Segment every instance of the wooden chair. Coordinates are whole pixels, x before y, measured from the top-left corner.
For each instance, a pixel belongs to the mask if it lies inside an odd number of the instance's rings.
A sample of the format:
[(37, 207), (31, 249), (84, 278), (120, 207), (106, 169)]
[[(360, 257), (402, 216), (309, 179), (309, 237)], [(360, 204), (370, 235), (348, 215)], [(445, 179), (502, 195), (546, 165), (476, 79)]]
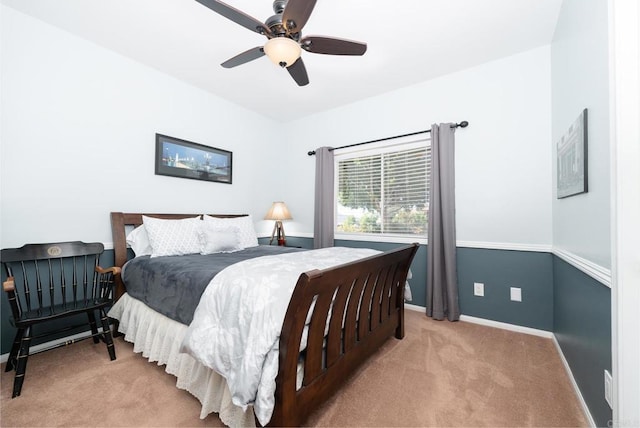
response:
[[(29, 244), (20, 248), (2, 249), (0, 259), (8, 277), (3, 283), (3, 288), (8, 297), (12, 312), (12, 324), (16, 327), (17, 331), (6, 366), (5, 371), (16, 369), (12, 399), (20, 395), (25, 375), (30, 345), (33, 339), (49, 336), (74, 329), (88, 323), (94, 343), (102, 339), (106, 344), (110, 359), (116, 360), (115, 350), (105, 308), (113, 303), (112, 291), (115, 278), (120, 274), (120, 267), (104, 269), (99, 266), (99, 257), (105, 251), (102, 243), (85, 243), (76, 241), (70, 242), (43, 244)], [(88, 318), (85, 323), (59, 328), (52, 327), (58, 319), (84, 314)], [(99, 312), (103, 332), (98, 331), (95, 312)], [(40, 335), (34, 335), (34, 328), (37, 324)], [(68, 344), (64, 343), (45, 350)], [(40, 333), (41, 325), (44, 331)]]

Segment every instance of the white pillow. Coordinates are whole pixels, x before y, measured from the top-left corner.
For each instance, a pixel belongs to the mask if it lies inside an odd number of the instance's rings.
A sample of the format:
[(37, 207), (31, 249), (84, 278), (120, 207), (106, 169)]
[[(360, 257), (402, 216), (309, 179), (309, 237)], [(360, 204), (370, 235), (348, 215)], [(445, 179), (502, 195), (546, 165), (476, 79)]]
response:
[(126, 243), (130, 246), (134, 253), (135, 257), (147, 255), (152, 255), (152, 248), (150, 243), (149, 238), (144, 225), (140, 225), (132, 230), (126, 237)]
[(236, 226), (229, 226), (221, 227), (212, 223), (202, 222), (202, 224), (199, 232), (200, 244), (200, 253), (204, 255), (218, 253), (228, 253), (242, 250), (239, 239), (240, 229)]
[(206, 223), (214, 224), (220, 227), (229, 226), (237, 226), (239, 229), (239, 238), (241, 249), (258, 246), (258, 241), (251, 215), (239, 217), (227, 218), (220, 218), (204, 215), (203, 218)]
[(198, 233), (202, 222), (199, 217), (175, 220), (161, 219), (143, 216), (143, 223), (147, 232), (152, 249), (151, 258), (162, 256), (194, 254), (199, 253), (200, 249), (199, 238)]

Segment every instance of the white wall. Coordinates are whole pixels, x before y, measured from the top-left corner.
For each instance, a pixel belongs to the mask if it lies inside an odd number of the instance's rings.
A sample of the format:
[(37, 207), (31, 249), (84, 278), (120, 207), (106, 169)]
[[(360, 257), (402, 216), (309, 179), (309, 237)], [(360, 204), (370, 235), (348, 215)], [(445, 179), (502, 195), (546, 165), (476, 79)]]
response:
[[(552, 69), (552, 130), (553, 204), (553, 248), (571, 253), (607, 269), (611, 268), (610, 243), (610, 147), (608, 32), (608, 3), (601, 0), (564, 0), (551, 47)], [(556, 200), (556, 164), (555, 145), (584, 108), (588, 108), (588, 193)]]
[[(110, 242), (109, 211), (248, 212), (254, 215), (259, 231), (269, 233), (272, 224), (259, 221), (273, 200), (285, 200), (295, 218), (286, 225), (288, 235), (312, 235), (313, 227), (314, 158), (305, 153), (322, 145), (338, 146), (430, 128), (431, 123), (469, 120), (470, 127), (456, 131), (458, 241), (548, 247), (551, 243), (551, 168), (549, 157), (551, 134), (550, 52), (546, 46), (283, 125), (271, 121), (133, 61), (10, 9), (2, 6), (2, 78), (1, 219), (3, 248), (35, 241), (77, 239)], [(154, 175), (154, 136), (156, 132), (234, 151), (234, 185), (228, 185)]]
[(307, 156), (307, 151), (326, 145), (333, 147), (429, 129), (432, 123), (470, 121), (470, 127), (456, 130), (457, 237), (459, 241), (472, 241), (478, 243), (504, 243), (551, 248), (551, 168), (549, 156), (551, 132), (550, 52), (548, 46), (536, 49), (329, 111), (288, 124), (289, 142), (286, 151), (288, 167), (280, 177), (287, 194), (283, 196), (295, 219), (287, 224), (288, 233), (313, 233), (314, 158)]
[[(276, 123), (189, 85), (2, 5), (2, 32), (1, 129), (0, 140), (1, 232), (0, 243), (3, 248), (34, 242), (73, 240), (111, 242), (109, 211), (252, 213), (257, 220), (262, 217), (277, 194), (272, 194), (273, 182), (267, 171), (276, 162)], [(233, 185), (222, 184), (154, 175), (155, 132), (233, 151)]]

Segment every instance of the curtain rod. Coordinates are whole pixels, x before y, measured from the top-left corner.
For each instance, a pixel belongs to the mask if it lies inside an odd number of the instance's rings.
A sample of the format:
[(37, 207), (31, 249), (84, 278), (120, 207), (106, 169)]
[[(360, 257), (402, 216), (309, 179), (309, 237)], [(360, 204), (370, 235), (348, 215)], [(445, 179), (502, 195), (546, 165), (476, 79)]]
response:
[[(425, 133), (429, 133), (432, 131), (430, 130), (425, 130), (396, 136), (383, 138), (364, 142), (347, 145), (334, 148), (330, 148), (329, 151), (357, 146), (362, 145), (384, 141), (392, 139), (406, 137)], [(455, 124), (450, 127), (455, 128), (460, 127), (465, 128), (469, 125), (469, 121), (462, 121), (459, 123)], [(312, 156), (317, 153), (314, 151), (309, 151), (307, 155)]]

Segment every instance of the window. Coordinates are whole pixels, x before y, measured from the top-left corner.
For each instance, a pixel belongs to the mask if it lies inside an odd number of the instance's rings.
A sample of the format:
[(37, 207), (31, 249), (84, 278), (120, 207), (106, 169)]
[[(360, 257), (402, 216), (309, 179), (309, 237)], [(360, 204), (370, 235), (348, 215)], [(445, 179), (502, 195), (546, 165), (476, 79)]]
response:
[(427, 237), (428, 204), (429, 198), (430, 140), (423, 138), (417, 141), (413, 140), (401, 142), (396, 140), (391, 144), (361, 149), (335, 155), (336, 187), (336, 233)]

